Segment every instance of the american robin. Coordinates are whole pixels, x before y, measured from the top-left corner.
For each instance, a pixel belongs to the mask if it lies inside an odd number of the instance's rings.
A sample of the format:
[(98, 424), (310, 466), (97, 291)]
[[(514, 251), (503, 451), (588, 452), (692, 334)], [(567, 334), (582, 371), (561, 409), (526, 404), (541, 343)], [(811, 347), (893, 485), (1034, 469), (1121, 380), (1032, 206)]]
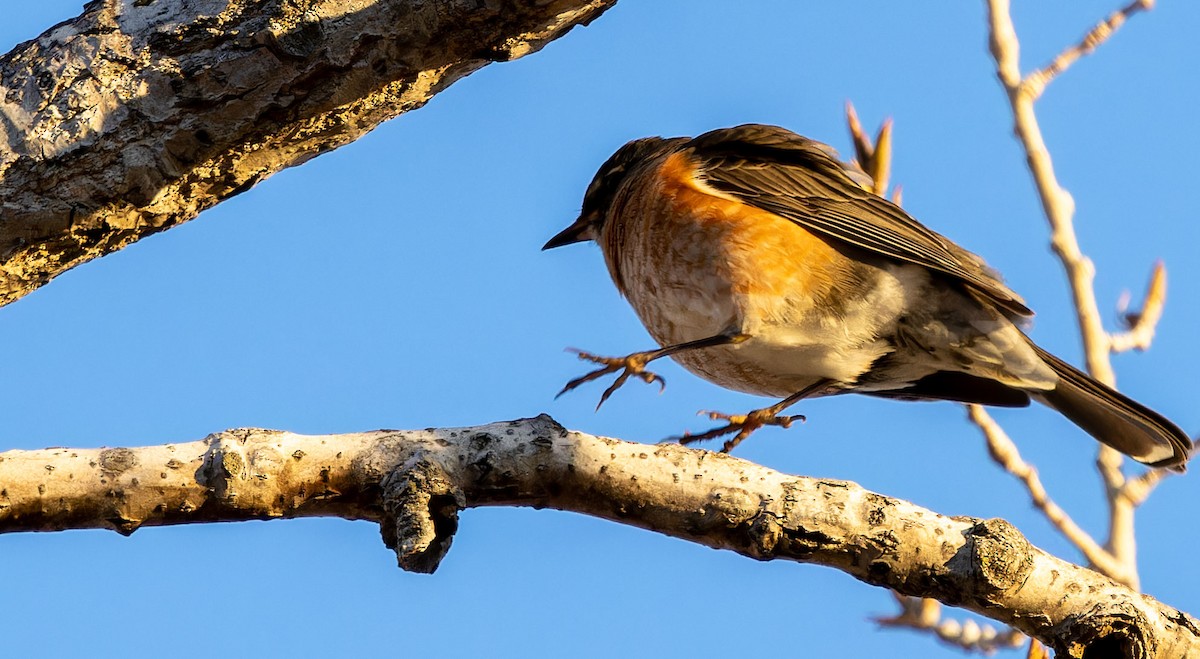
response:
[(599, 243), (613, 281), (661, 348), (614, 359), (579, 353), (602, 367), (568, 383), (563, 392), (608, 373), (621, 372), (600, 403), (631, 377), (662, 383), (661, 378), (645, 369), (646, 363), (668, 355), (695, 374), (726, 388), (783, 399), (773, 405), (741, 415), (710, 414), (729, 423), (702, 434), (684, 437), (684, 443), (727, 435), (726, 452), (762, 424), (788, 425), (798, 417), (779, 414), (803, 398), (852, 393), (907, 400), (945, 400), (1008, 407), (1027, 406), (1032, 398), (1055, 409), (1100, 441), (1137, 460), (1156, 467), (1182, 467), (1193, 445), (1188, 436), (1168, 419), (1094, 379), (1035, 345), (1020, 328), (1033, 313), (982, 259), (922, 225), (895, 204), (868, 191), (870, 180), (854, 166), (841, 163), (832, 148), (776, 126), (749, 124), (688, 138), (644, 138), (627, 143), (602, 165), (585, 194), (579, 219), (547, 242), (544, 250), (591, 239)]

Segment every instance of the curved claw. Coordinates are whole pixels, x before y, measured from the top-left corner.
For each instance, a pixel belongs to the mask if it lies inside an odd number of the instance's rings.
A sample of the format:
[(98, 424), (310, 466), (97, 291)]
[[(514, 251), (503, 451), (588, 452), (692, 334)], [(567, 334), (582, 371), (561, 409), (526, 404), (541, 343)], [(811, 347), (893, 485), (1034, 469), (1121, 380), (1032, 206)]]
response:
[(729, 453), (748, 436), (754, 431), (748, 426), (742, 428), (738, 434), (729, 440), (725, 441), (720, 451), (722, 453)]
[(778, 423), (772, 425), (778, 425), (783, 428), (790, 428), (794, 422), (798, 421), (802, 423), (806, 422), (806, 416), (802, 414), (795, 415), (775, 417), (778, 419)]
[(713, 420), (727, 420), (727, 424), (696, 435), (686, 433), (682, 436), (675, 438), (680, 444), (687, 445), (702, 441), (713, 439), (736, 432), (735, 436), (724, 442), (720, 452), (728, 453), (756, 430), (766, 425), (775, 425), (787, 429), (797, 420), (803, 422), (807, 419), (804, 415), (778, 416), (775, 414), (777, 407), (756, 410), (740, 415), (731, 415), (714, 411), (700, 410), (698, 414), (707, 416)]
[(626, 383), (633, 374), (648, 384), (660, 383), (660, 394), (665, 388), (665, 380), (655, 373), (645, 370), (644, 366), (648, 360), (656, 356), (651, 352), (634, 353), (627, 356), (618, 358), (598, 356), (575, 348), (567, 348), (567, 351), (575, 353), (580, 359), (600, 364), (602, 367), (570, 381), (556, 394), (555, 398), (586, 383), (611, 373), (621, 372), (614, 382), (603, 392), (595, 410), (598, 410), (614, 392)]
[(698, 442), (714, 439), (733, 432), (741, 427), (733, 424), (727, 424), (727, 425), (712, 429), (699, 434), (693, 434), (685, 431), (684, 435), (668, 437), (665, 441), (675, 441), (686, 446)]
[(627, 381), (629, 377), (629, 372), (626, 368), (602, 394), (599, 401), (595, 407), (595, 411), (598, 411), (611, 395)]
[(606, 366), (571, 380), (555, 395), (555, 399), (585, 383), (596, 379), (605, 375), (616, 371), (619, 368), (615, 366)]
[(665, 379), (655, 373), (648, 371), (643, 371), (636, 374), (647, 384), (652, 384), (656, 382), (660, 385), (659, 395), (665, 391)]

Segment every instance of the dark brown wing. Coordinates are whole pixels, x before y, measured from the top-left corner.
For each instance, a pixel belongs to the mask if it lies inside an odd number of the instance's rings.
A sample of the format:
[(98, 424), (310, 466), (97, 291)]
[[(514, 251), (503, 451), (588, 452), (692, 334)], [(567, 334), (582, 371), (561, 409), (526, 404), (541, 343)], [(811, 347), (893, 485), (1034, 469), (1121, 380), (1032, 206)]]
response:
[(687, 145), (699, 162), (699, 175), (708, 185), (758, 208), (780, 215), (818, 234), (862, 248), (888, 258), (924, 266), (961, 281), (1015, 317), (1033, 316), (1020, 297), (1006, 286), (982, 259), (920, 224), (899, 207), (861, 187), (865, 176), (839, 161), (836, 153), (829, 147), (776, 126), (749, 124), (731, 128), (715, 130), (694, 138)]

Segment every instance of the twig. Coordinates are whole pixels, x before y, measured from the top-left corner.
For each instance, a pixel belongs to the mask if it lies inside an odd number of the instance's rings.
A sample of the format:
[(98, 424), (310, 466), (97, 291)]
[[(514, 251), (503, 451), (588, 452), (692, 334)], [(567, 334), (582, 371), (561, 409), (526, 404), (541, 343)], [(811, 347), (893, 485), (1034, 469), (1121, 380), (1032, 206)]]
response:
[(902, 610), (895, 616), (875, 618), (875, 622), (882, 626), (904, 628), (935, 634), (942, 642), (966, 651), (975, 651), (990, 654), (1000, 649), (1018, 647), (1029, 637), (1009, 627), (1001, 630), (990, 624), (981, 624), (970, 618), (960, 621), (953, 619), (942, 619), (942, 606), (937, 600), (902, 595), (893, 591), (893, 595)]
[[(847, 100), (846, 107), (847, 122), (855, 150), (857, 163), (872, 180), (873, 184), (872, 193), (886, 198), (891, 166), (892, 120), (887, 118), (882, 124), (874, 140), (865, 133), (852, 103)], [(898, 193), (895, 198), (897, 205), (899, 202)]]
[(875, 184), (874, 193), (880, 196), (886, 196), (890, 174), (891, 160), (892, 127), (893, 121), (889, 118), (883, 122), (876, 137), (874, 155), (871, 161), (871, 166), (868, 172)]
[[(1133, 507), (1140, 506), (1154, 489), (1164, 478), (1175, 474), (1176, 472), (1164, 469), (1151, 469), (1136, 477), (1129, 479), (1120, 491), (1120, 495)], [(1193, 440), (1193, 451), (1200, 451), (1200, 440)]]
[(1106, 19), (1100, 22), (1088, 32), (1080, 42), (1064, 50), (1047, 66), (1027, 76), (1024, 82), (1026, 88), (1025, 92), (1034, 100), (1041, 96), (1048, 84), (1080, 58), (1091, 53), (1114, 34), (1131, 16), (1141, 11), (1147, 11), (1153, 8), (1154, 0), (1136, 0), (1127, 6), (1114, 12)]
[(1066, 270), (1083, 339), (1088, 369), (1094, 377), (1110, 385), (1115, 379), (1109, 360), (1108, 333), (1104, 330), (1093, 289), (1094, 268), (1091, 262), (1080, 250), (1073, 227), (1074, 202), (1069, 193), (1058, 184), (1049, 152), (1042, 137), (1033, 107), (1033, 98), (1023, 93), (1023, 83), (1019, 71), (1019, 45), (1009, 13), (1009, 0), (988, 0), (991, 32), (990, 48), (997, 67), (997, 74), (1008, 95), (1013, 113), (1015, 132), (1023, 147), (1046, 216), (1052, 231), (1052, 246)]
[(1035, 469), (1023, 460), (1011, 439), (999, 424), (980, 405), (967, 405), (969, 420), (979, 427), (985, 438), (990, 456), (996, 463), (1023, 483), (1034, 505), (1059, 532), (1079, 550), (1090, 564), (1113, 579), (1125, 583), (1136, 581), (1137, 576), (1094, 540), (1091, 535), (1080, 527), (1050, 498)]
[(1162, 315), (1167, 293), (1167, 279), (1165, 267), (1162, 261), (1157, 261), (1150, 279), (1142, 306), (1140, 311), (1125, 313), (1125, 309), (1119, 309), (1123, 314), (1128, 327), (1126, 331), (1110, 335), (1110, 348), (1114, 354), (1135, 349), (1141, 351), (1148, 349), (1154, 337), (1157, 325)]
[[(1111, 363), (1111, 339), (1102, 324), (1093, 286), (1094, 266), (1080, 250), (1073, 227), (1074, 203), (1069, 194), (1058, 183), (1048, 150), (1041, 135), (1034, 108), (1034, 102), (1046, 84), (1030, 82), (1038, 74), (1022, 80), (1019, 67), (1019, 44), (1010, 14), (1009, 0), (987, 0), (990, 49), (996, 64), (997, 75), (1008, 96), (1014, 120), (1014, 130), (1024, 150), (1052, 234), (1051, 243), (1063, 266), (1069, 282), (1089, 373), (1101, 382), (1115, 387), (1115, 375)], [(1132, 587), (1137, 587), (1136, 566), (1136, 545), (1133, 522), (1134, 506), (1120, 493), (1125, 481), (1120, 453), (1104, 445), (1098, 452), (1096, 464), (1104, 483), (1109, 512), (1110, 526), (1106, 549), (1123, 568), (1119, 572)], [(1142, 0), (1117, 13), (1120, 18), (1103, 23), (1086, 36), (1079, 54), (1088, 52), (1104, 41), (1113, 29), (1136, 11), (1149, 9), (1154, 3)], [(1051, 75), (1042, 75), (1047, 81), (1079, 57), (1067, 54), (1059, 68), (1050, 67)]]
[(869, 137), (865, 133), (852, 102), (847, 101), (845, 107), (847, 122), (855, 150), (857, 162), (867, 171), (867, 165), (874, 155), (874, 148)]
[(1133, 506), (1138, 506), (1142, 504), (1153, 490), (1162, 480), (1165, 476), (1175, 473), (1164, 469), (1153, 469), (1145, 472), (1139, 476), (1128, 480), (1125, 486), (1121, 488), (1121, 495)]

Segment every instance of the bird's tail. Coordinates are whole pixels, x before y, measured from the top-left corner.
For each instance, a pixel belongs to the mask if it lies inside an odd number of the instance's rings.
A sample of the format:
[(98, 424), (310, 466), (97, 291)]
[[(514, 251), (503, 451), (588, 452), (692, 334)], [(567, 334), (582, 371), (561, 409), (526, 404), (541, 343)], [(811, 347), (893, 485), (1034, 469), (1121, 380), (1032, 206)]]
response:
[(1192, 440), (1176, 425), (1158, 413), (1105, 385), (1035, 345), (1038, 354), (1055, 372), (1060, 380), (1053, 391), (1030, 392), (1036, 399), (1058, 411), (1101, 442), (1140, 462), (1156, 467), (1164, 467), (1182, 471), (1193, 446)]

